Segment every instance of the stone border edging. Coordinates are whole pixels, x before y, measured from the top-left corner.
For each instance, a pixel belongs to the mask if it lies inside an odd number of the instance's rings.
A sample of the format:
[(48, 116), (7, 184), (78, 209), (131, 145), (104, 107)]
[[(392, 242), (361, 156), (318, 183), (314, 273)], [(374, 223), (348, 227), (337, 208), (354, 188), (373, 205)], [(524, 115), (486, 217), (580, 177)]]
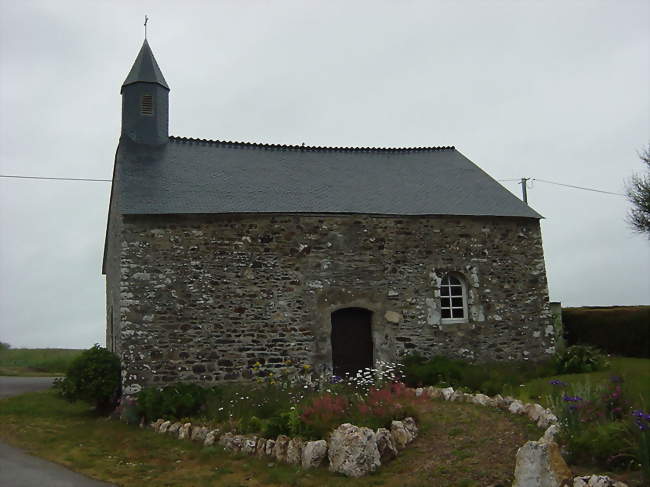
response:
[(354, 477), (358, 477), (368, 474), (394, 458), (417, 437), (418, 429), (414, 418), (408, 417), (401, 421), (392, 421), (390, 430), (380, 427), (376, 432), (368, 428), (355, 426), (349, 423), (342, 424), (331, 433), (328, 441), (324, 440), (306, 441), (299, 437), (293, 438), (280, 434), (276, 439), (268, 439), (252, 435), (239, 435), (189, 423), (172, 422), (161, 418), (149, 425), (156, 432), (162, 434), (170, 434), (181, 440), (200, 442), (205, 446), (221, 445), (225, 450), (261, 457), (270, 457), (279, 462), (300, 466), (304, 469), (321, 467), (327, 457), (331, 471)]

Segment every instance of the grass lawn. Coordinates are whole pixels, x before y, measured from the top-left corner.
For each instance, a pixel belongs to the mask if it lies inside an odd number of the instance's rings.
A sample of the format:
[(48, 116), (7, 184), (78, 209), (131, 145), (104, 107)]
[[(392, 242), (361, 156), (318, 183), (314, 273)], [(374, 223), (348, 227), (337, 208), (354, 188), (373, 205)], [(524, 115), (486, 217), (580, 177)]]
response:
[(15, 349), (0, 349), (0, 375), (9, 376), (58, 376), (64, 374), (71, 361), (80, 354), (83, 350), (71, 349), (33, 349), (17, 348)]
[(589, 382), (593, 385), (609, 383), (611, 377), (616, 375), (624, 378), (623, 389), (628, 399), (634, 407), (646, 409), (650, 408), (650, 359), (615, 357), (611, 357), (610, 366), (607, 370), (591, 373), (559, 375), (532, 380), (515, 392), (518, 397), (527, 400), (545, 402), (547, 397), (551, 392), (550, 380), (558, 379), (571, 384), (583, 384)]
[(361, 479), (351, 479), (330, 473), (324, 468), (306, 471), (290, 466), (278, 464), (267, 458), (261, 459), (230, 454), (217, 447), (206, 448), (190, 442), (184, 442), (118, 422), (96, 417), (84, 403), (68, 404), (49, 391), (29, 394), (0, 401), (0, 439), (37, 455), (62, 464), (87, 475), (123, 486), (221, 486), (226, 487), (249, 486), (383, 486), (390, 487), (511, 485), (514, 468), (515, 451), (528, 439), (537, 439), (542, 432), (521, 417), (516, 417), (495, 409), (468, 404), (437, 401), (426, 402), (421, 412), (420, 435), (397, 459), (380, 468), (379, 472)]

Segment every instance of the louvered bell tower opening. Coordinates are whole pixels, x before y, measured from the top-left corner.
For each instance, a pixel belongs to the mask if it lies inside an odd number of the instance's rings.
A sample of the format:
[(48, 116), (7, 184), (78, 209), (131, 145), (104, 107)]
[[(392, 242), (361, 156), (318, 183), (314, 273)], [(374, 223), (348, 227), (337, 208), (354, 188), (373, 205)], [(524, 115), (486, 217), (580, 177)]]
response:
[(141, 99), (141, 115), (148, 116), (153, 116), (153, 96), (150, 94), (144, 94)]

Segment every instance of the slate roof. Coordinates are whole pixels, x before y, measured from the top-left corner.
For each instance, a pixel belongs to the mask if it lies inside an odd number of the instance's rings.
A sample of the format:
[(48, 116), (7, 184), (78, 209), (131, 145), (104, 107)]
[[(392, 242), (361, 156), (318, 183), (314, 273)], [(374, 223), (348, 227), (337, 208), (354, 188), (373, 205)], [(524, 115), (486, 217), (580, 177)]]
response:
[(278, 145), (229, 142), (171, 137), (168, 143), (158, 147), (138, 145), (123, 136), (116, 157), (115, 189), (119, 192), (120, 213), (130, 214), (265, 213), (330, 213), (396, 215), (460, 215), (541, 218), (539, 214), (526, 205), (453, 147), (405, 148), (351, 148)]
[(157, 63), (149, 45), (146, 39), (145, 39), (133, 65), (122, 86), (122, 87), (139, 82), (155, 83), (169, 90), (169, 87)]

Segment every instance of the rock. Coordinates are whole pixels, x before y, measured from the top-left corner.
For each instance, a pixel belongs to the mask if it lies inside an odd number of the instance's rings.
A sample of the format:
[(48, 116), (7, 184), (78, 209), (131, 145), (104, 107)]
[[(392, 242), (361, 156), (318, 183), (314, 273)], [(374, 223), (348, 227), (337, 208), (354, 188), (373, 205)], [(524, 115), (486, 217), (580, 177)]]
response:
[(549, 426), (545, 431), (543, 435), (538, 441), (541, 442), (551, 442), (555, 441), (555, 437), (560, 431), (559, 425), (556, 424)]
[(300, 465), (302, 461), (302, 451), (304, 446), (304, 442), (299, 438), (294, 438), (289, 441), (287, 449), (287, 463), (294, 465)]
[(207, 427), (193, 427), (192, 429), (191, 436), (191, 440), (199, 442), (200, 441), (204, 441), (209, 431)]
[(505, 398), (504, 396), (500, 402), (499, 408), (500, 407), (504, 409), (508, 409), (511, 404), (516, 400), (510, 396), (506, 396)]
[(219, 438), (219, 436), (220, 430), (216, 429), (212, 430), (207, 433), (204, 442), (204, 446), (211, 446), (215, 444), (215, 443)]
[(241, 451), (244, 446), (244, 443), (246, 439), (243, 435), (234, 435), (231, 433), (225, 433), (219, 440), (219, 444), (226, 450), (236, 452)]
[(385, 315), (384, 316), (386, 320), (390, 323), (397, 324), (401, 321), (402, 317), (403, 316), (399, 313), (394, 311), (386, 311)]
[(443, 398), (442, 392), (442, 389), (436, 387), (430, 386), (425, 389), (428, 396), (433, 399), (439, 399)]
[(410, 417), (409, 417), (402, 419), (402, 422), (404, 426), (411, 436), (411, 441), (412, 441), (417, 437), (418, 433), (418, 428), (414, 418)]
[(416, 397), (421, 397), (423, 395), (424, 391), (424, 389), (422, 388), (417, 388), (416, 387), (415, 392)]
[(160, 418), (153, 423), (151, 424), (151, 428), (157, 433), (160, 427), (165, 421), (164, 419)]
[(330, 464), (330, 470), (351, 477), (360, 477), (374, 471), (381, 465), (379, 451), (377, 445), (375, 433), (371, 429), (364, 427), (358, 427), (345, 422), (331, 433), (328, 451), (328, 456)]
[(454, 402), (465, 402), (467, 398), (468, 400), (470, 396), (470, 395), (457, 390), (452, 393), (448, 400)]
[(440, 392), (444, 400), (450, 400), (450, 399), (454, 392), (454, 389), (451, 387), (446, 387), (448, 388), (441, 389)]
[(390, 431), (384, 428), (379, 428), (376, 433), (376, 439), (377, 445), (380, 455), (380, 460), (381, 464), (384, 464), (396, 457), (398, 453), (398, 451), (392, 440), (392, 437)]
[(499, 394), (497, 394), (492, 398), (493, 404), (491, 404), (495, 407), (503, 407), (504, 402), (504, 398)]
[(269, 439), (267, 440), (266, 441), (265, 450), (265, 454), (268, 456), (274, 456), (274, 454), (275, 440)]
[(595, 475), (589, 475), (585, 476), (581, 476), (573, 478), (573, 487), (627, 487), (627, 484), (619, 481), (614, 480), (607, 476)]
[(273, 455), (277, 461), (283, 462), (287, 462), (287, 454), (288, 446), (290, 438), (284, 435), (279, 435), (276, 440), (273, 450)]
[(546, 409), (543, 414), (541, 414), (537, 422), (537, 426), (544, 429), (550, 427), (550, 426), (558, 423), (558, 419), (551, 410)]
[(243, 438), (241, 449), (242, 453), (246, 454), (251, 455), (255, 454), (257, 443), (257, 437), (250, 437), (248, 438)]
[(181, 440), (189, 440), (191, 436), (191, 432), (192, 428), (191, 423), (184, 423), (178, 431), (178, 438)]
[(540, 417), (546, 412), (545, 408), (538, 404), (525, 404), (525, 410), (527, 415), (533, 422), (537, 422)]
[(508, 409), (511, 413), (516, 414), (525, 414), (525, 409), (524, 405), (521, 401), (517, 400), (513, 400), (511, 404), (509, 405)]
[(310, 441), (305, 444), (302, 453), (302, 460), (301, 464), (303, 469), (317, 468), (321, 465), (327, 454), (327, 450), (328, 446), (326, 440), (319, 440), (317, 441)]
[(413, 438), (409, 432), (406, 428), (402, 421), (392, 421), (390, 433), (391, 433), (391, 438), (395, 447), (399, 450), (404, 449), (407, 444), (411, 442)]
[(167, 433), (177, 436), (178, 434), (179, 429), (182, 427), (182, 423), (178, 422), (174, 423), (168, 428)]
[(171, 426), (171, 422), (169, 421), (164, 421), (160, 426), (158, 430), (158, 432), (162, 434), (166, 433), (170, 426)]
[(256, 445), (255, 452), (256, 456), (261, 457), (265, 455), (266, 453), (266, 446), (267, 440), (263, 438), (259, 438)]
[(487, 406), (492, 405), (493, 400), (488, 396), (483, 394), (474, 394), (472, 403), (473, 402), (476, 404), (483, 406)]
[(572, 479), (572, 474), (561, 455), (558, 445), (554, 442), (545, 442), (529, 441), (518, 449), (516, 456), (516, 463), (514, 475), (515, 479), (511, 487), (559, 487), (564, 482)]

